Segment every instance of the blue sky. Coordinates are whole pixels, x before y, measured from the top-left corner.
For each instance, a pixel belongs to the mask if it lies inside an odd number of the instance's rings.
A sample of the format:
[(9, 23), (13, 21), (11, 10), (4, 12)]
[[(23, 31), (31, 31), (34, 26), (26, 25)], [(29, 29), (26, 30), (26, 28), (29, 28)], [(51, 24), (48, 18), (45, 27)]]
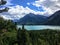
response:
[(30, 3), (35, 1), (37, 0), (13, 0), (15, 1), (12, 0), (11, 3), (18, 5), (27, 6), (27, 3)]
[[(60, 0), (5, 0), (7, 1), (6, 5), (4, 5), (0, 6), (0, 9), (5, 7), (9, 7), (10, 9), (9, 8), (8, 12), (0, 13), (0, 17), (1, 16), (6, 19), (11, 19), (15, 20), (13, 19), (18, 19), (23, 17), (27, 14), (32, 13), (38, 15), (50, 16), (51, 15), (57, 11), (60, 10)], [(8, 14), (8, 15), (7, 16), (7, 14)], [(14, 18), (12, 18), (12, 17), (13, 17)]]
[(38, 0), (11, 0), (13, 1), (9, 2), (13, 4), (13, 6), (19, 5), (24, 7), (28, 7), (33, 10), (38, 11), (44, 11), (42, 8), (42, 6), (38, 7), (40, 8), (38, 9), (39, 8), (31, 4), (29, 5), (26, 3), (32, 3)]

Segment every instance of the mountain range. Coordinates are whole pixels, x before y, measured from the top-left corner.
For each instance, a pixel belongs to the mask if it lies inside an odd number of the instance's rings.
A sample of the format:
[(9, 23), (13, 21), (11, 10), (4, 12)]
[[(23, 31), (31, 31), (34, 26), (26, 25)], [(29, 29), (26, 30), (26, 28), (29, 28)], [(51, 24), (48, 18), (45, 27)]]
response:
[(26, 15), (22, 18), (17, 21), (17, 24), (22, 24), (27, 25), (31, 24), (29, 25), (33, 24), (31, 25), (37, 25), (35, 24), (40, 25), (60, 25), (60, 10), (56, 12), (55, 13), (48, 17), (41, 15), (36, 15), (31, 13)]
[(56, 12), (49, 17), (48, 16), (48, 20), (43, 24), (46, 25), (60, 25), (60, 10)]
[(32, 25), (36, 24), (34, 25), (39, 24), (41, 24), (46, 21), (47, 21), (47, 17), (42, 15), (36, 15), (31, 13), (24, 16), (24, 17), (18, 20), (18, 24), (22, 24), (26, 25), (27, 24), (31, 25), (32, 23)]

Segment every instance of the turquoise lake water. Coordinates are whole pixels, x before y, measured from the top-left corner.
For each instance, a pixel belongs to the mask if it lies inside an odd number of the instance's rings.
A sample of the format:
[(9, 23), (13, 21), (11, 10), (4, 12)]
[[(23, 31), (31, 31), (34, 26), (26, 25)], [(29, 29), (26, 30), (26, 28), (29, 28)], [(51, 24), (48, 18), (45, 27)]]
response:
[[(30, 30), (36, 30), (47, 29), (55, 29), (60, 30), (60, 26), (54, 26), (42, 25), (25, 25), (25, 27), (24, 25), (25, 29)], [(22, 28), (22, 25), (17, 25), (17, 28)]]

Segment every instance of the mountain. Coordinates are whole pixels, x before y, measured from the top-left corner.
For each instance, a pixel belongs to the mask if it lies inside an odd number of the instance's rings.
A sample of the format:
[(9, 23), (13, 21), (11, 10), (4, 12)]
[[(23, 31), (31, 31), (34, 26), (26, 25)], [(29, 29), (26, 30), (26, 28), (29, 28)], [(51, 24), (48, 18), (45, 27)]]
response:
[(45, 25), (60, 25), (60, 10), (58, 11), (53, 14), (48, 18), (47, 22), (45, 22)]
[(22, 18), (20, 19), (19, 19), (17, 23), (20, 24), (41, 24), (47, 20), (47, 17), (46, 16), (38, 15), (36, 15), (31, 13), (26, 15)]

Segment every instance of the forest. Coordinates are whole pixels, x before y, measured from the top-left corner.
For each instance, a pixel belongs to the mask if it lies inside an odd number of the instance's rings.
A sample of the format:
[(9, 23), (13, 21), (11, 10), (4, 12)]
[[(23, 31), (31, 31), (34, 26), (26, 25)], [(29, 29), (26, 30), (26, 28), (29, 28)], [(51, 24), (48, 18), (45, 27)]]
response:
[(0, 18), (0, 45), (60, 45), (60, 30), (54, 30), (50, 29), (36, 30), (32, 30), (20, 29), (21, 28), (17, 29), (16, 27), (17, 27), (15, 22), (14, 24), (14, 22), (10, 20), (6, 20), (1, 17)]

